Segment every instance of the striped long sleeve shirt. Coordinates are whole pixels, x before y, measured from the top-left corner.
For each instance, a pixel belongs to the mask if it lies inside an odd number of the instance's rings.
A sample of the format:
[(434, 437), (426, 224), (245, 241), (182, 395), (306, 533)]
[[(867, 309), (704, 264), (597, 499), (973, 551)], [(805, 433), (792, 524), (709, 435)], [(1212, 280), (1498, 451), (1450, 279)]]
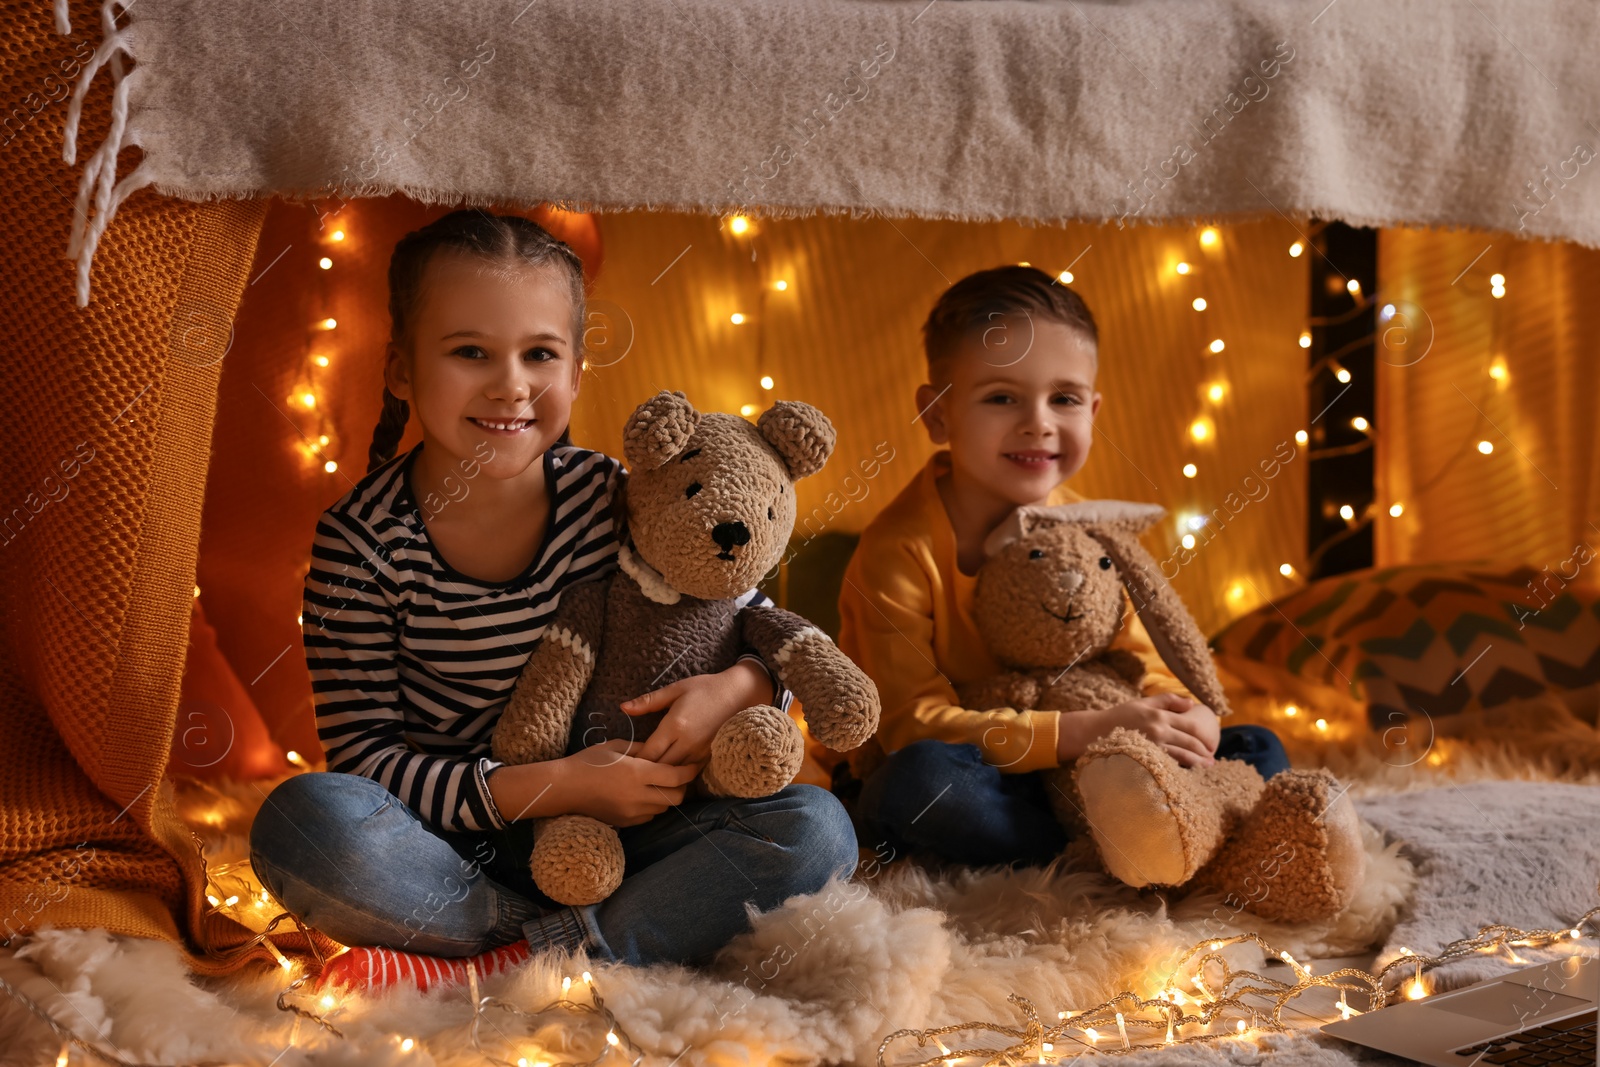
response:
[[(499, 764), (488, 755), (494, 727), (566, 586), (603, 577), (616, 567), (617, 543), (610, 506), (625, 471), (608, 455), (568, 445), (554, 445), (543, 456), (551, 509), (543, 543), (525, 572), (506, 582), (487, 582), (458, 573), (433, 549), (408, 476), (419, 446), (372, 472), (322, 515), (317, 525), (303, 599), (302, 630), (319, 734), (329, 770), (361, 774), (384, 785), (430, 826), (441, 831), (481, 831), (506, 825), (489, 794), (486, 778)], [(772, 603), (754, 588), (738, 598), (740, 606)], [(786, 711), (793, 697), (774, 678), (775, 700)]]

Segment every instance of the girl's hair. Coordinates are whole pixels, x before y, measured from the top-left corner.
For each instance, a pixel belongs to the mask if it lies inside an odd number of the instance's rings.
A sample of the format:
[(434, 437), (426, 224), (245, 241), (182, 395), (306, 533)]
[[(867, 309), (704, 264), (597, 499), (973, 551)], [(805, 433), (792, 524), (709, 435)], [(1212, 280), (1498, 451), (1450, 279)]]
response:
[[(493, 215), (477, 209), (460, 209), (400, 238), (392, 254), (388, 274), (392, 342), (405, 344), (420, 297), (425, 271), (437, 251), (450, 251), (479, 256), (493, 261), (552, 268), (568, 283), (573, 307), (573, 340), (576, 354), (581, 359), (585, 300), (581, 260), (570, 247), (527, 218), (511, 215)], [(385, 384), (382, 411), (369, 448), (368, 474), (394, 457), (409, 417), (409, 403), (393, 395)], [(557, 444), (570, 444), (569, 430), (564, 429)]]

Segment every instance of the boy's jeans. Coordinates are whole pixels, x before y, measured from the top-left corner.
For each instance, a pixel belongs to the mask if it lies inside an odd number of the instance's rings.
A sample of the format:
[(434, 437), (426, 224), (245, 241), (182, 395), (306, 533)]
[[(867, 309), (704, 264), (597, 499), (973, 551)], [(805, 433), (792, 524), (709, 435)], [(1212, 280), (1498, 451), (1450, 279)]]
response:
[(515, 822), (502, 831), (452, 833), (432, 830), (378, 782), (348, 773), (314, 772), (291, 777), (272, 791), (250, 829), (251, 860), (258, 877), (285, 909), (342, 944), (387, 947), (438, 956), (469, 956), (526, 937), (533, 949), (587, 950), (591, 958), (635, 963), (703, 963), (748, 926), (745, 904), (769, 911), (791, 896), (817, 891), (834, 873), (847, 878), (857, 862), (857, 844), (848, 816), (835, 796), (812, 785), (791, 785), (770, 798), (689, 800), (645, 823), (619, 830), (626, 856), (626, 876), (618, 891), (600, 905), (566, 908), (539, 894), (528, 871), (533, 822)]
[[(922, 739), (896, 751), (863, 783), (855, 811), (863, 845), (876, 850), (885, 845), (899, 853), (922, 849), (953, 861), (976, 866), (1019, 863), (1032, 865), (1047, 863), (1061, 852), (1069, 839), (1052, 812), (1041, 773), (1005, 774), (982, 760), (979, 746)], [(1252, 725), (1222, 727), (1216, 758), (1247, 761), (1266, 779), (1290, 766), (1282, 742), (1268, 728)]]

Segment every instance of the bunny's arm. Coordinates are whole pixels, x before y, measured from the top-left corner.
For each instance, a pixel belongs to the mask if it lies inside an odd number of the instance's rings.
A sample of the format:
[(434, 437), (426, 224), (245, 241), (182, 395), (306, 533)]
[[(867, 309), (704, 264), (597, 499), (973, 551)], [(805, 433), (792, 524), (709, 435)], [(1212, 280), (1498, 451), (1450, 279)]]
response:
[(739, 618), (744, 640), (760, 652), (764, 660), (775, 668), (782, 683), (800, 701), (811, 736), (825, 747), (842, 752), (857, 748), (873, 735), (878, 725), (880, 706), (878, 691), (869, 677), (835, 645), (825, 633), (799, 615), (776, 607), (748, 607), (741, 610)]
[(978, 710), (1001, 708), (1039, 708), (1043, 689), (1038, 678), (1030, 673), (1013, 671), (994, 675), (957, 687), (957, 694), (963, 707)]
[(546, 626), (538, 647), (533, 651), (496, 726), (490, 747), (494, 758), (509, 765), (553, 760), (565, 754), (575, 711), (592, 677), (605, 620), (606, 599), (612, 578), (608, 577), (571, 586), (562, 592), (556, 614)]

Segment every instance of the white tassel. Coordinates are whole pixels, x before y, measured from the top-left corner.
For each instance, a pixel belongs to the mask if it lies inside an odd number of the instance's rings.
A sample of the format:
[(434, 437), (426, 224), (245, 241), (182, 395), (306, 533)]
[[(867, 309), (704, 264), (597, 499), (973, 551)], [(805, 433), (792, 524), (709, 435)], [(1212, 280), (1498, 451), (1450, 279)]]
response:
[[(143, 164), (119, 183), (115, 169), (118, 153), (132, 142), (127, 128), (131, 82), (127, 76), (123, 57), (128, 53), (126, 30), (116, 31), (114, 8), (125, 5), (124, 0), (105, 0), (101, 6), (101, 22), (105, 37), (81, 73), (67, 111), (62, 156), (67, 163), (76, 164), (78, 131), (84, 99), (95, 76), (109, 62), (114, 83), (110, 129), (102, 143), (86, 161), (79, 183), (66, 257), (76, 261), (76, 299), (80, 308), (88, 305), (90, 267), (100, 239), (121, 203), (132, 193), (152, 183), (149, 170)], [(65, 0), (56, 0), (57, 28), (66, 23)], [(94, 199), (95, 218), (91, 221), (88, 213), (91, 191)]]
[(71, 34), (71, 27), (68, 6), (68, 0), (55, 0), (54, 7), (55, 28), (58, 34), (65, 36)]

